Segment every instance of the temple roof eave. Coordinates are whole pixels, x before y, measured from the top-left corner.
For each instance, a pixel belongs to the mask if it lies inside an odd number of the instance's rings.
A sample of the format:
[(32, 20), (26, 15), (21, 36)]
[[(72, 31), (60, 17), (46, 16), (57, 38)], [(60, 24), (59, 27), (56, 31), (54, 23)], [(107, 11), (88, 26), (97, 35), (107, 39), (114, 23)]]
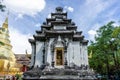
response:
[(51, 24), (55, 24), (53, 25), (58, 24), (68, 24), (68, 22), (60, 21), (51, 21)]
[(38, 35), (33, 35), (34, 39), (37, 40), (44, 40), (45, 39), (45, 35), (40, 34)]
[(81, 35), (82, 33), (82, 31), (78, 31), (75, 33)]
[(57, 19), (53, 18), (46, 18), (46, 21), (55, 21)]
[(34, 44), (36, 42), (34, 41), (36, 40), (32, 39), (27, 40), (32, 44), (33, 43)]
[(46, 30), (44, 31), (47, 33), (49, 33), (58, 34), (56, 33), (61, 34), (66, 34), (64, 33), (69, 34), (73, 34), (75, 32), (71, 30), (72, 31), (65, 30), (67, 31), (61, 31), (63, 30), (59, 31), (51, 30), (52, 31)]
[(68, 31), (69, 29), (72, 30), (77, 30), (77, 27), (67, 27)]
[(63, 15), (67, 16), (67, 12), (63, 13), (51, 13), (51, 16), (58, 15)]
[(51, 25), (41, 25), (41, 27), (51, 27)]
[(81, 41), (85, 38), (84, 37), (83, 35), (76, 35), (78, 36), (73, 35), (73, 41), (78, 41), (83, 42)]
[(87, 45), (89, 41), (84, 39), (83, 41), (82, 39), (82, 43), (83, 45)]
[(36, 30), (37, 35), (38, 34), (41, 34), (43, 32), (39, 30)]
[(73, 38), (82, 38), (83, 40), (84, 36), (82, 35), (73, 35)]
[(71, 22), (72, 20), (73, 19), (69, 19), (63, 18), (63, 21), (66, 21)]

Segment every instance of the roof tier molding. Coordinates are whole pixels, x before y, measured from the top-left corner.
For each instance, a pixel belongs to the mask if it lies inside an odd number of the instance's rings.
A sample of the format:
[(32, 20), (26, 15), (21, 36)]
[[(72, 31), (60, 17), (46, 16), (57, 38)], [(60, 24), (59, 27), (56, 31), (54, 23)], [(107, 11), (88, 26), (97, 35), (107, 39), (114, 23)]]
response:
[(35, 44), (35, 40), (34, 39), (30, 39), (28, 40), (31, 44)]
[(82, 43), (83, 45), (87, 45), (89, 41), (84, 39), (83, 41), (82, 39)]

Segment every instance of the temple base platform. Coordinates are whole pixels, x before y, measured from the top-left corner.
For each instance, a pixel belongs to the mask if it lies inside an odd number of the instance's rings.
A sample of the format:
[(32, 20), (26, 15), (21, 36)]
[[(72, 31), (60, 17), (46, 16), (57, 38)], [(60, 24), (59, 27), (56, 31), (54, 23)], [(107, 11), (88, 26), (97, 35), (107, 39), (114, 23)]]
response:
[(91, 70), (88, 68), (89, 69), (84, 69), (76, 68), (78, 69), (74, 68), (59, 68), (61, 69), (55, 68), (50, 68), (48, 67), (42, 70), (39, 68), (35, 68), (29, 71), (28, 71), (23, 74), (23, 80), (97, 80), (95, 76), (95, 73)]

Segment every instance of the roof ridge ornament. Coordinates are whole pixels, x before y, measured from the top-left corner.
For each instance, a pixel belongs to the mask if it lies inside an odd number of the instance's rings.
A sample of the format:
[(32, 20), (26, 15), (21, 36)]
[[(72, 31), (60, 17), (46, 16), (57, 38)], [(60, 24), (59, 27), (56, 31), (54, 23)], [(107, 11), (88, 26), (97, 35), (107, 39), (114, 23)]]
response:
[(63, 12), (63, 8), (61, 7), (56, 7), (56, 12), (59, 13)]
[(60, 34), (58, 37), (58, 42), (61, 42), (62, 40)]

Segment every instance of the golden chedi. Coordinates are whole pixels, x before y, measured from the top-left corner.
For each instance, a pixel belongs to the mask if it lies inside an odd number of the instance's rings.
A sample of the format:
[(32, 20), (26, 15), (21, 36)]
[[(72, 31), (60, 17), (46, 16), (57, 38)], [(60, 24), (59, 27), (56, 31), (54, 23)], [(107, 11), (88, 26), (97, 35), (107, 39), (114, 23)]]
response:
[(1, 28), (0, 26), (0, 72), (4, 72), (10, 70), (8, 71), (17, 70), (18, 72), (18, 69), (14, 67), (16, 63), (16, 59), (14, 54), (12, 50), (12, 45), (10, 43), (9, 37), (8, 22), (8, 16), (5, 20), (5, 21), (2, 26)]

